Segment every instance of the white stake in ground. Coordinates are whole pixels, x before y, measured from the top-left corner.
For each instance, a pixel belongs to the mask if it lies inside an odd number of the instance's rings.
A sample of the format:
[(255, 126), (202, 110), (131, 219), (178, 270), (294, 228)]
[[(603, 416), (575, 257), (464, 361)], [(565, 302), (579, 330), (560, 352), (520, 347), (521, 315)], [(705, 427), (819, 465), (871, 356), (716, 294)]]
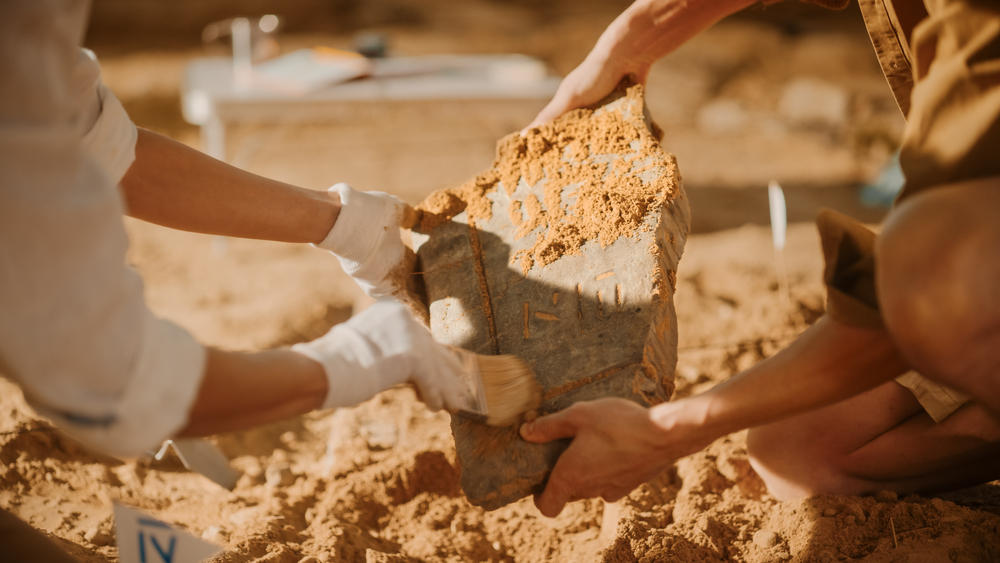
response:
[(787, 221), (786, 203), (783, 190), (776, 180), (770, 180), (768, 187), (768, 197), (770, 213), (770, 219), (772, 234), (772, 241), (775, 253), (776, 268), (780, 290), (784, 296), (788, 304), (792, 304), (789, 281), (783, 253), (786, 241)]
[(228, 490), (232, 490), (241, 475), (229, 465), (228, 458), (212, 443), (200, 438), (186, 438), (184, 439), (167, 439), (153, 456), (157, 460), (162, 460), (168, 451), (173, 450), (185, 468), (203, 475)]

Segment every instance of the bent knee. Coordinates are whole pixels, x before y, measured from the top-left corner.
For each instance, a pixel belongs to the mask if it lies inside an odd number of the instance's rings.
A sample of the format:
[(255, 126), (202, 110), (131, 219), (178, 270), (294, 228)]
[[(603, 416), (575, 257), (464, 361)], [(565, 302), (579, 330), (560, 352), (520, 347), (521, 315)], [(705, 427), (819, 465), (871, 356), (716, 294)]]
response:
[(748, 452), (750, 464), (763, 481), (771, 495), (780, 500), (795, 500), (823, 494), (860, 494), (865, 488), (861, 482), (841, 469), (836, 452), (827, 450), (821, 442), (798, 437), (783, 422), (750, 429), (747, 439)]
[(876, 242), (877, 265), (876, 284), (884, 321), (893, 339), (911, 361), (923, 368), (943, 375), (959, 367), (969, 343), (984, 331), (996, 326), (1000, 312), (995, 284), (1000, 274), (1000, 262), (994, 258), (1000, 237), (1000, 227), (981, 225), (988, 216), (970, 213), (970, 206), (981, 204), (962, 194), (943, 189), (915, 196), (894, 211)]

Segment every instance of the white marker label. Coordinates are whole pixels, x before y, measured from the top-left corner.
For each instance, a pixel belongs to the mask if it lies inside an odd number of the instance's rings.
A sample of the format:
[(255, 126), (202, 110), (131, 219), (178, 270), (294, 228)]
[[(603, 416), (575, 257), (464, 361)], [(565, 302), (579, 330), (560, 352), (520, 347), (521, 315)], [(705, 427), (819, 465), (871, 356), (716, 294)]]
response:
[(204, 541), (188, 533), (130, 507), (115, 503), (114, 508), (117, 541), (119, 550), (119, 560), (123, 563), (191, 563), (201, 561), (218, 553), (223, 549), (218, 546)]

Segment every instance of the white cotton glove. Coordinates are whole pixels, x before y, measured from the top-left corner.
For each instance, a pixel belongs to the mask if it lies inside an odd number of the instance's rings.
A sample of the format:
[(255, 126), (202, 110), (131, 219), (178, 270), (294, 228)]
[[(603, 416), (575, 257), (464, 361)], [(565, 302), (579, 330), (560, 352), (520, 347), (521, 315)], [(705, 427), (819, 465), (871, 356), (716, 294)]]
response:
[(473, 408), (476, 403), (467, 370), (452, 349), (435, 341), (427, 328), (415, 320), (406, 306), (391, 300), (381, 300), (346, 322), (335, 326), (325, 335), (314, 341), (293, 345), (292, 350), (301, 353), (323, 365), (328, 381), (329, 390), (322, 409), (355, 405), (394, 385), (409, 382), (414, 384), (422, 401), (432, 410), (444, 408), (450, 411)]
[(346, 183), (338, 183), (327, 190), (338, 195), (341, 202), (341, 209), (333, 227), (324, 240), (316, 245), (333, 253), (338, 257), (343, 268), (368, 295), (376, 298), (388, 296), (398, 292), (403, 285), (404, 279), (392, 280), (393, 272), (402, 267), (406, 250), (399, 236), (399, 229), (405, 206), (403, 202), (391, 195), (381, 192), (355, 190)]

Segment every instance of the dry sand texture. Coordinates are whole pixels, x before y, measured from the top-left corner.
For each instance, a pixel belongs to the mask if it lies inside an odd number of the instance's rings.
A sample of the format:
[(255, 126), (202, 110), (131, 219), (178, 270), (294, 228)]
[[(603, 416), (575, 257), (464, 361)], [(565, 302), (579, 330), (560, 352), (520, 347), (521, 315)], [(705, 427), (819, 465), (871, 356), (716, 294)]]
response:
[[(392, 391), (354, 409), (323, 413), (217, 439), (243, 476), (232, 493), (180, 469), (176, 463), (119, 462), (90, 454), (51, 430), (25, 409), (17, 390), (0, 381), (0, 465), (0, 504), (58, 538), (63, 545), (88, 562), (115, 558), (110, 501), (117, 498), (228, 548), (221, 561), (728, 561), (827, 561), (861, 559), (872, 561), (995, 561), (1000, 555), (1000, 490), (995, 484), (945, 499), (919, 496), (827, 497), (783, 504), (769, 497), (747, 463), (743, 433), (719, 440), (704, 451), (684, 459), (611, 509), (596, 501), (576, 502), (553, 521), (540, 517), (528, 498), (491, 512), (471, 505), (461, 494), (456, 454), (447, 415), (428, 413), (408, 390)], [(816, 236), (810, 225), (790, 229), (788, 257), (794, 304), (787, 304), (777, 289), (767, 229), (750, 227), (689, 238), (676, 293), (680, 337), (676, 396), (697, 392), (768, 355), (818, 316), (822, 304)], [(132, 234), (143, 242), (139, 266), (148, 273), (154, 261), (178, 267), (177, 280), (196, 275), (204, 283), (178, 298), (178, 305), (204, 303), (224, 316), (236, 315), (211, 296), (213, 286), (229, 278), (229, 302), (251, 304), (258, 288), (235, 282), (250, 269), (266, 279), (274, 257), (240, 252), (224, 260), (213, 259), (210, 242), (190, 244), (191, 255), (159, 257), (176, 243), (137, 223)], [(329, 321), (279, 302), (276, 309), (259, 312), (253, 321), (279, 328), (289, 340), (320, 330)], [(220, 344), (236, 346), (254, 336), (245, 322), (206, 332)], [(299, 255), (289, 248), (286, 260), (307, 267), (325, 258), (320, 253)], [(298, 292), (322, 291), (313, 284), (303, 284)], [(612, 523), (601, 535), (605, 512)], [(292, 274), (304, 280), (320, 272)]]
[[(556, 520), (541, 519), (527, 498), (490, 513), (471, 505), (461, 495), (454, 445), (445, 414), (429, 414), (408, 391), (391, 391), (355, 409), (323, 413), (217, 439), (244, 477), (231, 493), (171, 463), (121, 462), (93, 455), (50, 430), (28, 410), (14, 387), (0, 379), (0, 504), (49, 534), (84, 561), (116, 560), (110, 501), (117, 498), (227, 547), (226, 561), (803, 561), (1000, 561), (1000, 484), (940, 497), (825, 497), (781, 504), (767, 495), (746, 461), (745, 436), (736, 433), (685, 459), (611, 509), (591, 500), (573, 504)], [(854, 185), (869, 176), (898, 137), (901, 123), (859, 20), (785, 3), (741, 19), (723, 22), (653, 67), (648, 90), (650, 110), (666, 133), (663, 144), (681, 163), (694, 217), (674, 295), (680, 331), (675, 397), (701, 391), (771, 354), (817, 317), (822, 306), (818, 241), (809, 222), (821, 203), (876, 222), (882, 213), (858, 206)], [(203, 341), (228, 348), (255, 349), (313, 338), (349, 315), (361, 296), (329, 257), (311, 248), (233, 240), (222, 255), (211, 238), (168, 231), (130, 220), (131, 258), (147, 281), (147, 297), (154, 309), (191, 329)], [(359, 187), (389, 190), (416, 204), (435, 188), (457, 184), (490, 164), (496, 139), (530, 121), (537, 108), (499, 106), (461, 119), (439, 108), (430, 121), (419, 107), (286, 131), (246, 126), (233, 131), (235, 159), (255, 171), (318, 189), (343, 179)], [(545, 57), (562, 74), (573, 68), (623, 3), (575, 1), (543, 3), (429, 0), (407, 5), (418, 23), (385, 25), (402, 53), (520, 51)], [(185, 58), (201, 50), (127, 50), (95, 44), (107, 79), (137, 122), (197, 143), (197, 131), (179, 119), (177, 90)], [(778, 291), (768, 230), (765, 185), (775, 177), (786, 187), (792, 223), (786, 255), (794, 302), (788, 305)], [(806, 85), (849, 103), (806, 115), (794, 110), (793, 84)], [(298, 39), (299, 44), (350, 44), (346, 36)], [(377, 12), (381, 3), (365, 2), (364, 11)], [(621, 523), (602, 528), (618, 511)]]
[[(431, 329), (440, 341), (486, 354), (515, 354), (531, 364), (543, 388), (543, 413), (556, 411), (578, 401), (614, 395), (649, 405), (665, 401), (672, 391), (676, 352), (676, 320), (672, 302), (677, 267), (689, 227), (689, 209), (674, 158), (660, 148), (657, 129), (646, 115), (642, 86), (623, 84), (596, 108), (579, 109), (523, 135), (512, 133), (499, 142), (493, 166), (457, 188), (432, 193), (419, 208), (421, 220), (414, 237), (429, 308)], [(518, 437), (516, 427), (492, 428), (463, 417), (454, 417), (453, 425), (464, 492), (473, 504), (495, 509), (538, 490), (566, 443), (528, 444)]]

